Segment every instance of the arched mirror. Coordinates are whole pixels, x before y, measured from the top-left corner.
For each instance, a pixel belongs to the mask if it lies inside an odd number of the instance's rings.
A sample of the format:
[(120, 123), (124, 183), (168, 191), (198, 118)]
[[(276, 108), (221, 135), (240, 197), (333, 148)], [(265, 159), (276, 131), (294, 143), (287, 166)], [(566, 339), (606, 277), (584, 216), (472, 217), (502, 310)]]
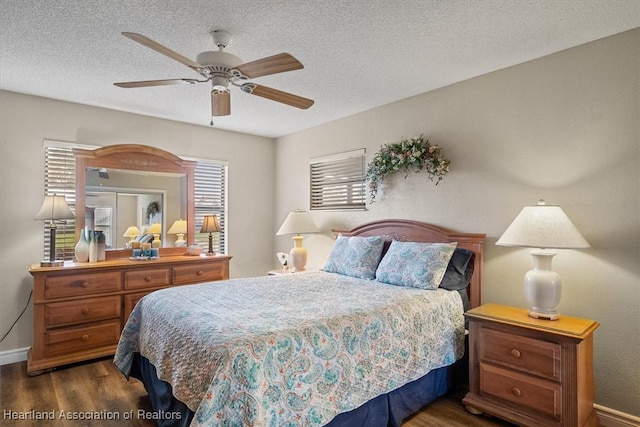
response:
[(173, 154), (154, 147), (131, 144), (105, 146), (94, 150), (75, 149), (76, 167), (76, 240), (85, 227), (101, 230), (105, 233), (108, 258), (122, 257), (129, 253), (124, 251), (131, 237), (125, 235), (130, 227), (134, 226), (143, 234), (153, 235), (161, 241), (161, 254), (184, 253), (184, 248), (175, 247), (175, 237), (167, 233), (174, 223), (181, 219), (186, 220), (187, 226), (185, 239), (188, 245), (195, 243), (194, 174), (196, 162), (183, 160)]

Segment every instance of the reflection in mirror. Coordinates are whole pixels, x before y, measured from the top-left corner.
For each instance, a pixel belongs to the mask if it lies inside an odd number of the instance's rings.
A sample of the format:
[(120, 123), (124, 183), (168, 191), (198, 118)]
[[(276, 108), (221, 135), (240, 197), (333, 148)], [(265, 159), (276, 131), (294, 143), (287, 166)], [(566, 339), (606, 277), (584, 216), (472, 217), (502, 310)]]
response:
[[(89, 229), (102, 230), (105, 235), (107, 249), (125, 249), (131, 237), (123, 236), (129, 227), (136, 226), (142, 233), (135, 240), (146, 242), (154, 240), (162, 247), (172, 247), (172, 239), (166, 239), (166, 226), (186, 215), (186, 176), (180, 174), (97, 168), (86, 168), (85, 224)], [(149, 227), (155, 224), (154, 228), (160, 227), (160, 235), (148, 231)]]
[[(180, 255), (184, 253), (182, 248), (173, 247), (175, 240), (173, 236), (169, 239), (164, 238), (168, 226), (182, 217), (187, 220), (187, 232), (185, 238), (188, 244), (194, 244), (195, 237), (194, 173), (196, 162), (185, 160), (161, 149), (149, 146), (133, 144), (117, 144), (101, 147), (94, 150), (73, 149), (76, 160), (76, 206), (95, 208), (111, 208), (110, 227), (114, 230), (111, 234), (111, 244), (116, 250), (106, 251), (106, 259), (122, 258), (130, 256), (130, 249), (124, 250), (129, 239), (122, 236), (129, 227), (143, 228), (156, 218), (147, 216), (146, 211), (153, 200), (145, 200), (125, 201), (125, 195), (134, 195), (141, 199), (143, 195), (158, 194), (162, 195), (158, 200), (158, 212), (162, 213), (157, 219), (161, 229), (157, 239), (165, 243), (159, 252), (164, 255)], [(87, 194), (88, 190), (91, 194), (110, 192), (115, 194), (115, 203), (108, 205), (99, 205), (91, 201)], [(119, 218), (119, 208), (125, 205), (135, 206), (135, 214), (125, 219)], [(85, 215), (76, 215), (76, 240), (85, 226)], [(88, 220), (97, 218), (95, 210)], [(98, 214), (106, 211), (98, 210)]]

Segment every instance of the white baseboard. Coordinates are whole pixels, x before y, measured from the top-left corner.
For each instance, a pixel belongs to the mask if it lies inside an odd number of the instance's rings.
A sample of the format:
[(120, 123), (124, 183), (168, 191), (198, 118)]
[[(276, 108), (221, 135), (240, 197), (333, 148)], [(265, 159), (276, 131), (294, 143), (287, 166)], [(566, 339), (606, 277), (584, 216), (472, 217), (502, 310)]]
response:
[(25, 361), (27, 360), (28, 351), (31, 347), (22, 348), (5, 351), (0, 352), (0, 366)]
[(602, 427), (640, 427), (640, 417), (638, 417), (596, 404), (593, 405), (599, 417), (600, 425)]

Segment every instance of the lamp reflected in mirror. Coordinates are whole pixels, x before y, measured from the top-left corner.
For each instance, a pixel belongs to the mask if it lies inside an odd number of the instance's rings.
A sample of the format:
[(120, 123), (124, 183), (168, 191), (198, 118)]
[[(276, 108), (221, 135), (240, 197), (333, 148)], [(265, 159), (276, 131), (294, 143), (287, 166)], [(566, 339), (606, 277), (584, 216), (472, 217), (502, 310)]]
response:
[(160, 237), (162, 230), (161, 224), (159, 223), (154, 223), (149, 226), (147, 230), (148, 235), (149, 234), (153, 234), (152, 247), (155, 248), (160, 248), (161, 246), (161, 237)]
[(174, 246), (179, 247), (186, 247), (187, 243), (184, 238), (184, 237), (187, 232), (187, 220), (179, 219), (174, 222), (167, 232), (167, 234), (173, 234), (177, 236)]
[(134, 248), (135, 241), (137, 237), (142, 234), (141, 233), (137, 226), (129, 226), (123, 235), (123, 237), (129, 237), (130, 239), (128, 243), (127, 241), (126, 247), (130, 249)]

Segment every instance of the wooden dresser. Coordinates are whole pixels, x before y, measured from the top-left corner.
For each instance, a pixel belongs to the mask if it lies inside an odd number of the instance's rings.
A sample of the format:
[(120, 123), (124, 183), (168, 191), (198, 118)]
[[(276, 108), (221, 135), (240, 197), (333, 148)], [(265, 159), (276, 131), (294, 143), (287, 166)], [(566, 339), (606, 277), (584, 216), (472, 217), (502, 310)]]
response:
[(165, 256), (156, 260), (138, 261), (119, 259), (93, 263), (78, 263), (66, 262), (63, 267), (42, 267), (38, 264), (31, 265), (29, 270), (34, 279), (34, 310), (33, 325), (34, 331), (33, 344), (28, 355), (27, 370), (29, 375), (36, 375), (53, 367), (104, 356), (114, 354), (122, 330), (137, 301), (148, 293), (165, 287), (228, 279), (230, 256), (218, 256), (209, 257), (189, 256)]
[(533, 426), (548, 427), (553, 426), (598, 427), (598, 418), (593, 407), (594, 392), (593, 365), (593, 332), (599, 325), (595, 321), (564, 316), (554, 321), (530, 318), (527, 310), (487, 303), (466, 313), (469, 323), (470, 345), (470, 390), (463, 400), (470, 412), (485, 412), (523, 426)]

